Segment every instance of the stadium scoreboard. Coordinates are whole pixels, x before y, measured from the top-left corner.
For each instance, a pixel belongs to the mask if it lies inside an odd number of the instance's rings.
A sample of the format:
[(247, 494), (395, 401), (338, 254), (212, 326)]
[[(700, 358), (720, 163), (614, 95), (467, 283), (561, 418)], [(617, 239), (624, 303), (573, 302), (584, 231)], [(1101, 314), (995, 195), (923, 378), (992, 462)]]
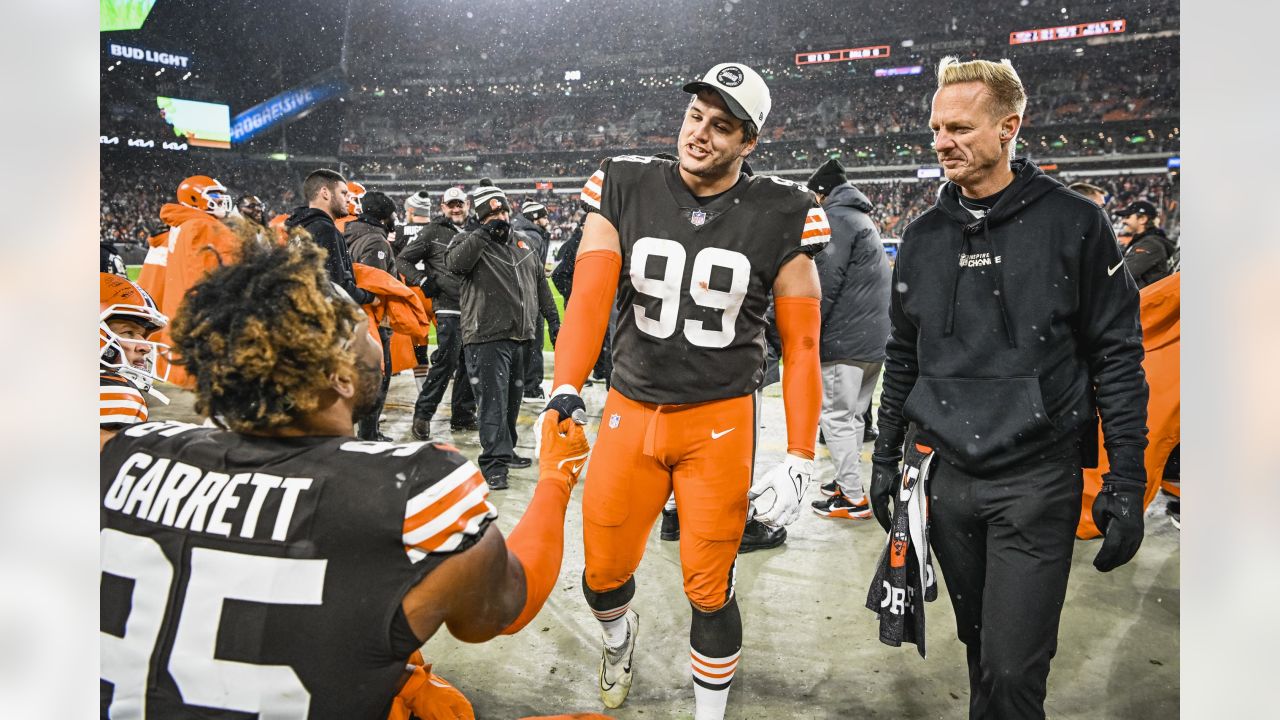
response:
[(808, 51), (795, 54), (795, 64), (799, 66), (815, 64), (886, 58), (891, 56), (891, 48), (887, 45), (872, 46), (821, 51)]
[(1126, 19), (1121, 19), (1109, 20), (1054, 27), (1014, 31), (1010, 33), (1009, 44), (1013, 45), (1080, 38), (1121, 33), (1126, 32)]

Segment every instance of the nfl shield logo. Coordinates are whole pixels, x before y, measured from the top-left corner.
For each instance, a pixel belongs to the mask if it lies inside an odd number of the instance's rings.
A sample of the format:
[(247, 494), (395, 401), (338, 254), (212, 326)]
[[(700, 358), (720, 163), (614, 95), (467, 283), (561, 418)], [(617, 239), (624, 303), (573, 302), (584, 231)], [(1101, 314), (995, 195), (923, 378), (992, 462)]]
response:
[(701, 210), (695, 210), (691, 212), (690, 219), (691, 224), (695, 226), (701, 226), (705, 223), (707, 216), (706, 212)]
[(611, 415), (608, 424), (610, 429), (615, 429), (619, 426), (620, 420), (620, 415), (615, 413)]

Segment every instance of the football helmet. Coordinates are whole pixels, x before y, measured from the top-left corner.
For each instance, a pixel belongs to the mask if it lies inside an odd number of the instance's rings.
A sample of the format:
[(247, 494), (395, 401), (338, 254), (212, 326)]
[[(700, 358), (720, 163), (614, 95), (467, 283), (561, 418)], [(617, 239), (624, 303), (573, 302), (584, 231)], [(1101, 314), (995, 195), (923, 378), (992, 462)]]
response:
[(209, 213), (219, 218), (225, 217), (231, 213), (234, 207), (233, 200), (226, 187), (216, 180), (210, 177), (202, 175), (195, 175), (184, 179), (177, 189), (176, 197), (180, 204)]
[[(137, 285), (126, 278), (108, 273), (100, 273), (100, 369), (108, 369), (126, 378), (143, 391), (149, 391), (161, 397), (150, 388), (153, 381), (166, 381), (168, 373), (167, 366), (162, 375), (157, 373), (157, 357), (169, 349), (166, 344), (143, 339), (121, 338), (108, 324), (111, 319), (126, 319), (138, 322), (148, 335), (168, 325), (168, 318), (158, 310), (152, 298)], [(147, 349), (142, 368), (126, 361), (125, 344), (135, 347), (141, 345)]]
[(364, 185), (358, 182), (350, 181), (347, 184), (349, 195), (347, 207), (347, 214), (353, 216), (363, 213), (362, 200), (367, 191)]

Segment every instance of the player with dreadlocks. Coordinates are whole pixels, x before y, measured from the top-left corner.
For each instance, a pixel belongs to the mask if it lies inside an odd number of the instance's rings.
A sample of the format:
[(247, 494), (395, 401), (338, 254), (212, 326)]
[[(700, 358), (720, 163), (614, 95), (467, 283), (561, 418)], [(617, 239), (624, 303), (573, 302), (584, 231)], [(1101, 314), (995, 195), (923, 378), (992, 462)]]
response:
[(471, 717), (470, 706), (460, 693), (405, 661), (444, 625), (462, 641), (479, 642), (520, 630), (540, 609), (560, 573), (566, 505), (590, 448), (575, 422), (545, 423), (540, 479), (528, 509), (506, 541), (493, 522), (497, 514), (480, 471), (448, 445), (363, 442), (351, 437), (352, 421), (377, 397), (381, 356), (364, 313), (326, 278), (323, 251), (308, 242), (279, 245), (245, 241), (237, 263), (216, 269), (191, 289), (173, 324), (173, 339), (195, 383), (196, 408), (221, 426), (213, 429), (171, 421), (132, 424), (104, 443), (101, 459), (102, 641), (103, 716), (145, 707), (149, 716), (241, 717), (243, 713), (312, 718), (386, 718), (399, 688), (414, 693), (406, 704), (418, 716)]

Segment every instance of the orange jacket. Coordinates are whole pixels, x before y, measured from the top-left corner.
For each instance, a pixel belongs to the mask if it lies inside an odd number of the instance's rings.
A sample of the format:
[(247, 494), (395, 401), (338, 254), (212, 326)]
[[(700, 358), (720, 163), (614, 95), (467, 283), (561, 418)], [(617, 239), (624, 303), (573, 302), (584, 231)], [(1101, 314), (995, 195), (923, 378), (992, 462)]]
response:
[(138, 277), (137, 282), (142, 289), (148, 293), (159, 307), (162, 301), (164, 292), (164, 276), (168, 252), (168, 238), (168, 229), (148, 239), (149, 248)]
[[(1140, 310), (1145, 355), (1143, 365), (1150, 391), (1148, 405), (1148, 444), (1144, 457), (1147, 485), (1144, 501), (1144, 508), (1152, 501), (1160, 488), (1164, 467), (1172, 450), (1180, 442), (1180, 273), (1175, 273), (1145, 287), (1140, 291), (1141, 303)], [(1099, 435), (1099, 464), (1097, 469), (1084, 469), (1084, 490), (1082, 498), (1082, 511), (1076, 534), (1081, 539), (1099, 537), (1100, 533), (1093, 521), (1091, 507), (1102, 484), (1102, 476), (1110, 468)]]
[(379, 269), (359, 263), (352, 263), (357, 285), (375, 294), (382, 301), (376, 306), (363, 306), (370, 319), (370, 332), (377, 338), (377, 328), (385, 318), (393, 333), (391, 349), (393, 374), (416, 366), (412, 345), (426, 345), (430, 327), (430, 317), (423, 307), (420, 296), (398, 279)]
[[(206, 212), (174, 203), (167, 203), (160, 210), (160, 218), (170, 226), (160, 297), (153, 296), (161, 311), (172, 320), (175, 316), (187, 291), (210, 271), (222, 264), (235, 262), (238, 254), (238, 242), (234, 234), (219, 220)], [(169, 382), (186, 387), (194, 386), (180, 365), (174, 365), (169, 376)], [(160, 342), (171, 343), (169, 332), (167, 327), (158, 334)]]

